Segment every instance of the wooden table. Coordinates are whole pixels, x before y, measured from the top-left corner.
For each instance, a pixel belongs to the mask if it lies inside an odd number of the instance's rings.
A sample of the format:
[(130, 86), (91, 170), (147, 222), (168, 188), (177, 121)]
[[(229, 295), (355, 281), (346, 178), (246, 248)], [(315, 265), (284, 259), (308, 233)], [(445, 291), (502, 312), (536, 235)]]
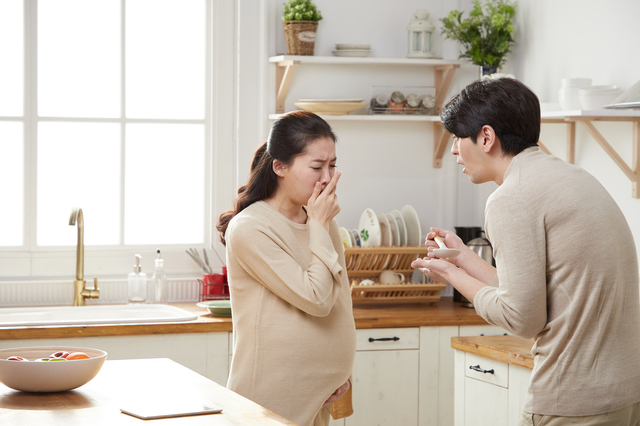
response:
[[(295, 425), (289, 421), (179, 364), (168, 359), (139, 359), (135, 360), (107, 360), (98, 375), (87, 384), (71, 391), (55, 393), (29, 393), (12, 390), (0, 383), (0, 425), (41, 426), (88, 426), (141, 425), (150, 424), (154, 426), (247, 425)], [(189, 400), (218, 406), (223, 409), (222, 413), (146, 421), (121, 413), (120, 408), (128, 403), (153, 401), (159, 404)]]

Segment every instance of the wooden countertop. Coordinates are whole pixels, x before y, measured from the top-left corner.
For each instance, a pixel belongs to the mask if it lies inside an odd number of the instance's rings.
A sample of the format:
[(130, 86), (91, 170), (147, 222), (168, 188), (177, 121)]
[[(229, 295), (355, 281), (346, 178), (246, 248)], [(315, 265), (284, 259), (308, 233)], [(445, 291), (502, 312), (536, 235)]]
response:
[[(170, 334), (217, 332), (232, 332), (232, 323), (230, 317), (217, 317), (210, 314), (203, 308), (197, 307), (195, 303), (177, 303), (173, 305), (197, 314), (198, 318), (193, 321), (144, 324), (103, 324), (71, 326), (22, 327), (4, 328), (0, 327), (0, 340), (75, 337), (116, 336), (125, 335)], [(454, 303), (451, 297), (446, 297), (441, 299), (438, 305), (420, 304), (371, 305), (355, 306), (353, 310), (357, 329), (412, 327), (427, 326), (484, 325), (488, 324), (472, 309), (461, 307), (459, 303)]]
[(0, 384), (0, 425), (38, 426), (48, 425), (82, 426), (143, 425), (143, 420), (121, 413), (120, 409), (128, 404), (152, 402), (160, 406), (176, 402), (189, 401), (218, 406), (223, 409), (222, 413), (153, 420), (153, 425), (195, 426), (236, 425), (293, 425), (295, 424), (181, 365), (168, 359), (139, 359), (135, 360), (107, 360), (99, 373), (92, 381), (72, 391), (53, 393), (31, 393), (16, 391)]
[(525, 339), (510, 335), (501, 335), (497, 336), (452, 337), (451, 342), (452, 348), (475, 354), (507, 363), (533, 369), (534, 363), (534, 358), (531, 353), (533, 343), (533, 339)]

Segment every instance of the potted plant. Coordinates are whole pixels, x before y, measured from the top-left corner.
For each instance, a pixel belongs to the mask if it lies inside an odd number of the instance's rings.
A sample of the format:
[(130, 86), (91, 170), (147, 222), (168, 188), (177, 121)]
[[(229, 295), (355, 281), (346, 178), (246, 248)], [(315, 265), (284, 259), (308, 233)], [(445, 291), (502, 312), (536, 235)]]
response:
[(284, 30), (288, 55), (313, 55), (314, 53), (316, 34), (318, 23), (322, 18), (320, 11), (316, 7), (312, 0), (289, 0), (284, 6), (283, 14)]
[(514, 41), (512, 36), (514, 32), (513, 20), (517, 2), (511, 3), (507, 0), (487, 0), (483, 8), (479, 0), (474, 0), (474, 5), (467, 19), (462, 20), (462, 12), (453, 9), (446, 18), (441, 19), (443, 26), (442, 31), (446, 39), (458, 41), (462, 46), (462, 51), (459, 57), (469, 59), (475, 64), (483, 67), (481, 75), (493, 74), (503, 65)]

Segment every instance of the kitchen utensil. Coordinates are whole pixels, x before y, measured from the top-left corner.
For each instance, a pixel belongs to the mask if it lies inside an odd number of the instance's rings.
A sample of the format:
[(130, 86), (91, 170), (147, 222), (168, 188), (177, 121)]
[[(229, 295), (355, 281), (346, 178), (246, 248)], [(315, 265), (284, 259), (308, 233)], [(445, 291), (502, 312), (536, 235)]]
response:
[(194, 256), (194, 255), (189, 249), (185, 249), (185, 251), (194, 261), (200, 268), (202, 272), (206, 274), (210, 273), (202, 262), (199, 258), (199, 255), (198, 257)]
[[(77, 347), (60, 346), (40, 346), (12, 348), (0, 350), (0, 382), (13, 389), (30, 392), (58, 392), (74, 389), (85, 384), (94, 378), (102, 367), (107, 356), (107, 352), (97, 349)], [(91, 358), (85, 359), (58, 361), (35, 361), (39, 359), (47, 358), (54, 353), (59, 351), (74, 352), (83, 352)], [(13, 361), (6, 359), (11, 356), (20, 356), (30, 361)]]
[(204, 260), (208, 270), (209, 270), (211, 273), (212, 269), (210, 265), (208, 257), (205, 249), (203, 247), (203, 254)]
[(434, 249), (433, 252), (437, 257), (444, 259), (448, 259), (457, 257), (460, 253), (460, 250), (456, 249), (451, 249), (446, 246), (443, 240), (440, 236), (436, 235), (433, 240), (439, 245), (440, 249)]

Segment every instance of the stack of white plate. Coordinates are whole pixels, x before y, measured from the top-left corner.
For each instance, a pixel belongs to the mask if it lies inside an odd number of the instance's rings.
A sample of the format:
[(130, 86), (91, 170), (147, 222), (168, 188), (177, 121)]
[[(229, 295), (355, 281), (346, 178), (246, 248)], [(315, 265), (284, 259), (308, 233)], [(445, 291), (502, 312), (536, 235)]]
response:
[(341, 44), (336, 44), (336, 50), (332, 51), (334, 56), (345, 57), (368, 57), (371, 53), (371, 44), (349, 44), (343, 43)]
[(345, 228), (340, 228), (340, 233), (343, 244), (345, 248), (354, 247), (385, 247), (420, 246), (424, 244), (422, 237), (422, 232), (419, 218), (415, 209), (411, 205), (406, 205), (400, 210), (393, 210), (387, 214), (377, 214), (370, 208), (364, 210), (361, 216), (358, 228), (357, 230), (349, 230)]

